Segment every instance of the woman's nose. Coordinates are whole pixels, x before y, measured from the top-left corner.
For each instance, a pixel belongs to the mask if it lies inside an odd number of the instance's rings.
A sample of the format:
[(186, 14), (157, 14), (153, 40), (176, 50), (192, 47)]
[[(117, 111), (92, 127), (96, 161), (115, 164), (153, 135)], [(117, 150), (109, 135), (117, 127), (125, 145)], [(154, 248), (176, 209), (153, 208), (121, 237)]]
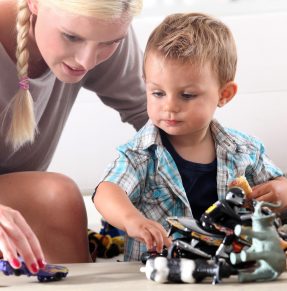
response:
[(87, 70), (91, 69), (92, 68), (97, 65), (98, 59), (97, 55), (97, 51), (95, 48), (87, 46), (80, 49), (79, 49), (75, 55), (75, 60), (76, 62)]

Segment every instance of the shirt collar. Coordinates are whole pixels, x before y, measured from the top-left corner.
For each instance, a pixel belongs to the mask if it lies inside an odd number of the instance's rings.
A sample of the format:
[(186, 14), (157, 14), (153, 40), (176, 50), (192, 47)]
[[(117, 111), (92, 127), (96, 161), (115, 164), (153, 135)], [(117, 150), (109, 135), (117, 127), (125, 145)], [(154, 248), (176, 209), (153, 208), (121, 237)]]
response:
[[(213, 119), (210, 125), (211, 130), (213, 138), (217, 146), (219, 146), (225, 150), (233, 153), (240, 152), (247, 152), (250, 145), (249, 143), (247, 147), (246, 141), (228, 133), (222, 125), (215, 119)], [(134, 148), (145, 150), (153, 146), (162, 146), (162, 142), (159, 129), (149, 120), (143, 128), (137, 133), (134, 144)]]
[(232, 135), (215, 119), (213, 119), (210, 125), (211, 130), (216, 146), (220, 147), (224, 150), (233, 153), (250, 153), (251, 148), (253, 148), (251, 143), (243, 139), (238, 136)]
[(134, 148), (146, 150), (152, 146), (156, 145), (156, 146), (160, 145), (161, 147), (162, 143), (159, 129), (149, 120), (143, 128), (139, 131), (135, 137), (134, 144)]

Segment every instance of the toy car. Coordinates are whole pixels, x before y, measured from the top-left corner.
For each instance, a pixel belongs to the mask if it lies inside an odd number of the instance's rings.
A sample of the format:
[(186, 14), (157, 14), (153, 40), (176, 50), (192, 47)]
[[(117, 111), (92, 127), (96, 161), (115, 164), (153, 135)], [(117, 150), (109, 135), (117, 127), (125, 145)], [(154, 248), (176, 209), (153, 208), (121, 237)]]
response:
[(8, 261), (2, 260), (0, 260), (0, 271), (1, 271), (6, 275), (14, 275), (18, 276), (22, 275), (33, 276), (37, 276), (38, 280), (41, 282), (58, 281), (67, 276), (68, 272), (68, 268), (58, 265), (46, 264), (44, 268), (39, 270), (38, 273), (31, 273), (24, 262), (22, 260), (20, 269), (15, 269), (10, 265)]

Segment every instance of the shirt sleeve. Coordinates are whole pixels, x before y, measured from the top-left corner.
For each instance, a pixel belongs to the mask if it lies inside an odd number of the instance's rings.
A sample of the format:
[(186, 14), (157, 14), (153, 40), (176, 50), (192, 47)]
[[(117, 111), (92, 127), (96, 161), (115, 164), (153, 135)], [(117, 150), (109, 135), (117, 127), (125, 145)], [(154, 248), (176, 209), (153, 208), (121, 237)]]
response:
[(284, 175), (284, 174), (280, 168), (278, 168), (265, 152), (265, 148), (263, 144), (257, 140), (253, 138), (253, 143), (257, 146), (258, 150), (257, 152), (250, 156), (253, 160), (254, 162), (250, 168), (247, 174), (247, 176), (252, 177), (253, 183), (255, 185), (257, 185)]
[[(131, 155), (127, 154), (127, 150), (126, 145), (118, 147), (118, 157), (113, 162), (109, 164), (105, 171), (104, 175), (100, 183), (104, 181), (109, 182), (116, 184), (122, 188), (127, 194), (129, 198), (134, 205), (139, 205), (141, 197), (141, 192), (144, 187), (145, 183), (145, 179), (147, 170), (147, 166), (140, 163), (140, 166), (137, 162), (136, 153), (132, 153)], [(96, 194), (97, 186), (93, 195), (92, 200)]]
[(148, 119), (146, 111), (146, 100), (145, 85), (142, 76), (143, 55), (132, 27), (129, 28), (128, 35), (120, 44), (116, 51), (111, 58), (94, 68), (88, 75), (84, 82), (83, 87), (93, 91), (97, 94), (103, 103), (119, 112), (122, 121), (130, 123), (138, 130), (145, 124)]

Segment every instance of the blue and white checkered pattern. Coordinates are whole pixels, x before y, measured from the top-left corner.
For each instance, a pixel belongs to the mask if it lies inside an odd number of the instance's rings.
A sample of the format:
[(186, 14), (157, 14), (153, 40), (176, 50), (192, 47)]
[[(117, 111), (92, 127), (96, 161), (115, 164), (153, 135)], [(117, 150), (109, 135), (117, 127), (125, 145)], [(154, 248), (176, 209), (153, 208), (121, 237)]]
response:
[[(148, 218), (157, 221), (167, 228), (166, 216), (192, 216), (191, 210), (182, 182), (181, 178), (174, 161), (169, 153), (162, 144), (158, 128), (148, 122), (135, 136), (130, 142), (118, 148), (119, 156), (108, 168), (103, 180), (118, 184), (127, 194), (136, 208), (140, 211)], [(282, 171), (274, 165), (265, 153), (265, 149), (261, 142), (254, 138), (235, 130), (224, 128), (214, 119), (210, 126), (215, 143), (217, 158), (217, 191), (219, 200), (224, 198), (229, 183), (239, 176), (245, 176), (251, 186), (256, 185), (283, 175)], [(125, 260), (140, 260), (140, 256), (146, 249), (143, 243), (139, 242), (132, 238), (127, 237), (125, 247)]]

